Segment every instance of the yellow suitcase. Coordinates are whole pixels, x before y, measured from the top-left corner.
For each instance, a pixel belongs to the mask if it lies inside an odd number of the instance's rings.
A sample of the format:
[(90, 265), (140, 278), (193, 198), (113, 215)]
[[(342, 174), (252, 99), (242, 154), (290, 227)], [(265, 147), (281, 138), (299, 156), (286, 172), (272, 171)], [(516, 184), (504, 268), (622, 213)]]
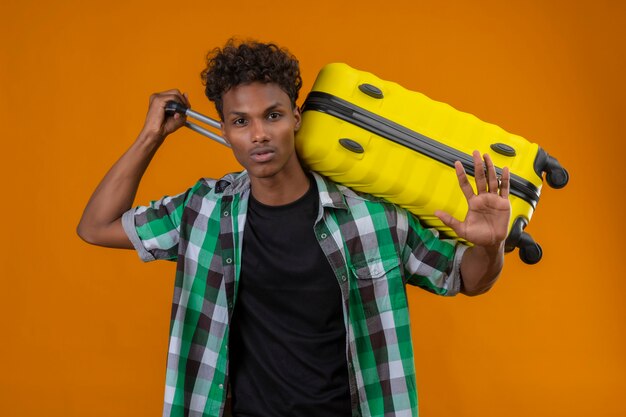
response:
[(309, 168), (353, 189), (384, 198), (405, 208), (417, 215), (425, 225), (436, 228), (445, 236), (457, 238), (433, 213), (440, 208), (463, 220), (467, 211), (467, 203), (460, 189), (453, 166), (455, 160), (460, 160), (469, 176), (474, 174), (472, 155), (474, 149), (491, 155), (498, 173), (507, 165), (511, 172), (511, 186), (510, 197), (512, 212), (509, 235), (505, 249), (510, 252), (519, 246), (522, 261), (532, 264), (541, 260), (542, 249), (524, 230), (530, 220), (539, 199), (545, 172), (548, 184), (554, 188), (564, 188), (569, 178), (568, 173), (557, 161), (538, 146), (493, 124), (483, 122), (473, 115), (456, 110), (447, 104), (432, 100), (422, 94), (408, 90), (395, 83), (382, 80), (370, 73), (356, 70), (345, 64), (335, 63), (323, 67), (303, 105), (303, 121), (296, 138), (296, 148), (301, 159)]

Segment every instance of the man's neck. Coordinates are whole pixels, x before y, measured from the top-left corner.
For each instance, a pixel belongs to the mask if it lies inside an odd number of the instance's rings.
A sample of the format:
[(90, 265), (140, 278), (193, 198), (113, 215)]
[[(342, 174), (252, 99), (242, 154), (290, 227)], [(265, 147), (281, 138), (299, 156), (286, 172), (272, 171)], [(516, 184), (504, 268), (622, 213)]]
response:
[(308, 191), (310, 184), (309, 178), (301, 168), (289, 174), (283, 173), (276, 176), (267, 178), (257, 178), (251, 177), (251, 190), (252, 194), (256, 200), (265, 205), (272, 206), (277, 206), (289, 204), (299, 199)]

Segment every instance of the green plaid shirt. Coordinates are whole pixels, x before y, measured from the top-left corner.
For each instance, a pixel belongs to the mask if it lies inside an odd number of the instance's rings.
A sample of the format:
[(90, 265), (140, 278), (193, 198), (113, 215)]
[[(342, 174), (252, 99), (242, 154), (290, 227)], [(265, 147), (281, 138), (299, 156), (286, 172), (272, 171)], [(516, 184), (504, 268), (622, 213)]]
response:
[[(342, 293), (344, 320), (347, 333), (346, 348), (353, 416), (417, 416), (417, 397), (410, 326), (405, 284), (413, 284), (437, 294), (454, 296), (460, 289), (459, 264), (465, 246), (438, 239), (432, 230), (422, 228), (413, 215), (391, 204), (334, 183), (314, 173), (319, 192), (320, 206), (314, 232), (335, 274)], [(159, 259), (176, 260), (177, 266), (166, 377), (164, 416), (222, 416), (227, 393), (229, 324), (237, 294), (244, 230), (250, 186), (246, 172), (238, 174), (230, 174), (219, 180), (202, 179), (184, 193), (153, 202), (148, 206), (131, 209), (123, 217), (123, 226), (143, 261)]]

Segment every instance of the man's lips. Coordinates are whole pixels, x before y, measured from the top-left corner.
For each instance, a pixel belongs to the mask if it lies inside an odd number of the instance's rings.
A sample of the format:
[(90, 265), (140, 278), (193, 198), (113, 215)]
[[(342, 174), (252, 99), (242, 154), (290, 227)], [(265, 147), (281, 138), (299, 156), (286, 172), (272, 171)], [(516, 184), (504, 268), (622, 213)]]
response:
[(266, 162), (270, 160), (274, 157), (275, 153), (275, 148), (268, 146), (256, 148), (249, 153), (251, 159), (256, 162)]

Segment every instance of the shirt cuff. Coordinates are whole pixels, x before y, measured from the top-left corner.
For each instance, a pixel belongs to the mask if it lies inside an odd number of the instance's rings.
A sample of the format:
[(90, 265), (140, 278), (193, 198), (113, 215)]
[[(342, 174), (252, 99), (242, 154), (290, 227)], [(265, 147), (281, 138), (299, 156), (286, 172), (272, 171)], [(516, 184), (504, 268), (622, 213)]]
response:
[(122, 225), (130, 241), (139, 255), (140, 259), (144, 262), (152, 261), (156, 259), (151, 253), (146, 250), (136, 230), (134, 219), (136, 209), (132, 208), (126, 212), (122, 216)]
[(452, 296), (460, 293), (462, 280), (461, 273), (461, 263), (465, 252), (469, 246), (459, 243), (456, 247), (455, 255), (453, 261), (453, 265), (451, 275), (449, 279), (450, 281), (450, 285), (448, 291), (445, 295)]

